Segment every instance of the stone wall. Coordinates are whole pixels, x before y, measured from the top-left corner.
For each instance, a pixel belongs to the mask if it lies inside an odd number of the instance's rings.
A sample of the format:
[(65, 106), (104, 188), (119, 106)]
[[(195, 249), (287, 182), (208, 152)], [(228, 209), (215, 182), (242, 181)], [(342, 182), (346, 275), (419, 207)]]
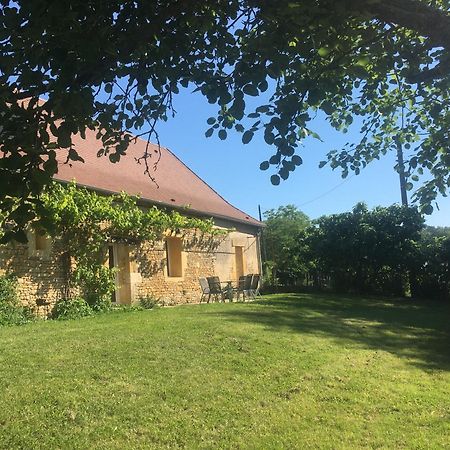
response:
[(65, 290), (67, 286), (66, 280), (67, 276), (64, 267), (63, 255), (60, 243), (58, 241), (48, 242), (46, 248), (37, 250), (35, 247), (35, 240), (31, 234), (28, 245), (16, 243), (12, 243), (0, 246), (0, 274), (11, 274), (17, 277), (18, 285), (18, 295), (21, 302), (34, 310), (39, 315), (45, 316), (49, 314), (54, 303), (65, 295)]
[[(151, 296), (165, 305), (199, 302), (201, 295), (199, 277), (218, 275), (222, 281), (237, 281), (235, 246), (241, 247), (243, 252), (243, 265), (245, 273), (260, 273), (259, 243), (255, 228), (235, 226), (227, 235), (212, 239), (198, 233), (188, 232), (178, 237), (182, 240), (182, 277), (170, 277), (167, 270), (165, 240), (154, 243), (144, 243), (137, 246), (127, 246), (121, 243), (121, 262), (129, 287), (128, 291), (121, 289), (122, 298), (118, 302), (123, 304), (138, 302), (140, 297)], [(36, 248), (36, 241), (31, 234), (28, 245), (14, 243), (0, 247), (0, 273), (11, 273), (18, 277), (18, 292), (21, 302), (35, 309), (40, 315), (47, 315), (56, 301), (65, 295), (67, 288), (67, 264), (64, 260), (63, 250), (59, 240), (48, 241), (46, 249)], [(218, 221), (217, 226), (231, 230), (232, 224)], [(41, 303), (48, 303), (47, 305), (37, 306)], [(123, 276), (117, 279), (123, 280)]]
[(188, 246), (183, 238), (182, 265), (182, 277), (172, 277), (168, 276), (165, 243), (159, 242), (153, 245), (149, 244), (144, 246), (136, 252), (135, 265), (136, 271), (131, 273), (135, 275), (135, 294), (131, 300), (138, 301), (140, 297), (150, 296), (156, 298), (161, 303), (165, 305), (198, 302), (200, 298), (201, 294), (198, 278), (204, 276), (210, 276), (214, 275), (214, 254), (206, 250)]
[[(238, 277), (236, 271), (235, 246), (243, 247), (244, 273), (260, 273), (259, 240), (255, 231), (244, 228), (242, 229), (235, 229), (224, 236), (217, 238), (212, 242), (199, 236), (188, 233), (182, 236), (183, 244), (183, 250), (182, 254), (183, 266), (182, 277), (169, 277), (167, 269), (166, 251), (164, 241), (144, 245), (130, 251), (132, 288), (131, 300), (135, 302), (141, 297), (150, 296), (167, 305), (185, 303), (195, 303), (200, 301), (201, 291), (198, 278), (216, 275), (220, 277), (221, 281), (231, 281), (236, 285)], [(231, 229), (231, 225), (220, 223), (221, 228)]]

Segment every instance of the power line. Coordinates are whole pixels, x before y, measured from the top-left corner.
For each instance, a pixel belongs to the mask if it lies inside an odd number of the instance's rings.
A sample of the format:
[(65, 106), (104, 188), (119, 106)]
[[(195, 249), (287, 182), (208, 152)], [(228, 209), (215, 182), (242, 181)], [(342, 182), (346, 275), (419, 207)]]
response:
[(324, 193), (310, 200), (299, 205), (297, 206), (300, 207), (307, 205), (316, 201), (324, 197), (334, 191), (347, 182), (355, 176), (355, 173), (340, 183)]

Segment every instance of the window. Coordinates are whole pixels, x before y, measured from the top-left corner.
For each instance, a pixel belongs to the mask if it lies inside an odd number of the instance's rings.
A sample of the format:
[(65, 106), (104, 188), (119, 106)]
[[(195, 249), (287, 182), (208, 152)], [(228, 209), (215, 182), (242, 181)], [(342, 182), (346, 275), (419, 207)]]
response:
[(51, 242), (50, 238), (46, 235), (38, 231), (37, 231), (27, 233), (28, 241), (28, 246), (29, 256), (43, 258), (49, 257), (51, 249)]
[(167, 267), (168, 277), (182, 277), (182, 242), (181, 238), (173, 237), (168, 237), (166, 240), (166, 249)]
[(35, 234), (35, 250), (38, 251), (47, 251), (49, 244), (48, 240), (49, 241), (48, 237), (44, 234), (39, 234), (41, 233), (37, 232)]

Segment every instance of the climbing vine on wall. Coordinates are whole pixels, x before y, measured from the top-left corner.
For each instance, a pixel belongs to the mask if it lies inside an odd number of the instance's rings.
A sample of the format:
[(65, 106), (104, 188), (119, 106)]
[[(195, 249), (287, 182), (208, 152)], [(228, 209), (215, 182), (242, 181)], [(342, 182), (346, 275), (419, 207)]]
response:
[(114, 289), (114, 269), (109, 268), (106, 263), (107, 259), (108, 244), (119, 242), (134, 244), (145, 241), (155, 241), (162, 238), (166, 232), (180, 233), (184, 230), (195, 230), (210, 237), (223, 235), (224, 231), (214, 227), (213, 220), (190, 217), (175, 211), (168, 211), (155, 207), (143, 208), (138, 204), (139, 198), (124, 193), (106, 196), (78, 186), (73, 183), (66, 185), (53, 182), (42, 195), (42, 215), (46, 221), (40, 221), (49, 235), (61, 238), (68, 269), (70, 282), (80, 289), (90, 305), (98, 309), (107, 305)]

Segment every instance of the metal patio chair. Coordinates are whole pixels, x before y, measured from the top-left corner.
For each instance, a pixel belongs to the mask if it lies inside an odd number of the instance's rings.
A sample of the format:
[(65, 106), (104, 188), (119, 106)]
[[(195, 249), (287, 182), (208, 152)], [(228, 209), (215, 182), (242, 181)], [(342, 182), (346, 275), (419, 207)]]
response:
[(246, 276), (240, 276), (239, 278), (237, 287), (233, 290), (236, 294), (236, 299), (238, 302), (241, 294), (242, 294), (243, 300), (244, 302), (246, 294), (245, 291), (245, 286)]
[(250, 294), (253, 299), (261, 295), (259, 291), (260, 287), (260, 274), (253, 274), (251, 283)]
[(200, 300), (200, 304), (202, 302), (207, 295), (209, 295), (210, 291), (208, 282), (206, 277), (200, 277), (199, 280), (200, 285), (202, 292)]
[(243, 297), (244, 300), (244, 302), (246, 297), (250, 297), (251, 296), (251, 292), (252, 280), (253, 274), (249, 274), (245, 276), (245, 277)]
[(207, 303), (209, 303), (211, 296), (213, 296), (217, 299), (224, 301), (225, 295), (226, 294), (222, 288), (221, 286), (220, 279), (218, 276), (213, 276), (211, 277), (207, 277), (207, 280), (209, 288), (208, 300)]

